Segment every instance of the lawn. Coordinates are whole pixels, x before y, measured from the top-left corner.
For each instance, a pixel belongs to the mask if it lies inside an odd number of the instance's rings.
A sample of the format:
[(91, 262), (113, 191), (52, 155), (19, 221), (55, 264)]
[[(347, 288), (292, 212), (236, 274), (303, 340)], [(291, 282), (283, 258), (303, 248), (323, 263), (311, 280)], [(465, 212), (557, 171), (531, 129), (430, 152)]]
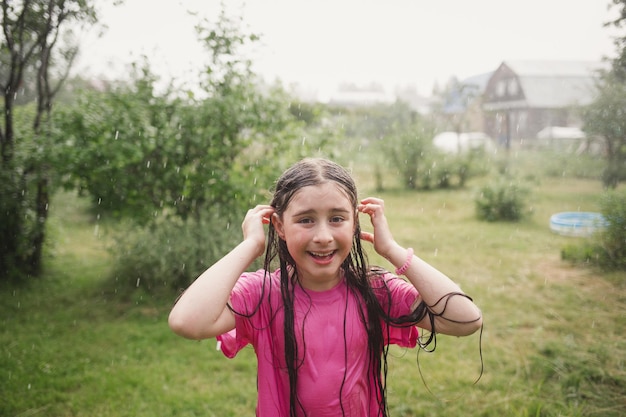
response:
[[(439, 337), (435, 353), (392, 349), (388, 377), (391, 416), (621, 416), (626, 414), (626, 272), (605, 273), (561, 261), (560, 248), (579, 239), (555, 235), (549, 231), (549, 215), (561, 211), (598, 211), (598, 199), (603, 191), (599, 181), (561, 177), (534, 178), (530, 200), (533, 216), (519, 223), (484, 223), (474, 219), (474, 183), (464, 189), (423, 192), (390, 190), (376, 194), (385, 199), (387, 215), (397, 240), (455, 279), (484, 311), (484, 332), (465, 338)], [(233, 360), (224, 359), (212, 340), (196, 342), (177, 337), (167, 328), (167, 314), (176, 295), (156, 297), (138, 290), (131, 294), (109, 280), (108, 229), (116, 225), (92, 219), (85, 201), (66, 193), (57, 195), (51, 209), (50, 240), (44, 276), (19, 287), (0, 287), (0, 416), (254, 416), (255, 392), (255, 360), (249, 348)], [(362, 196), (375, 194), (367, 176), (358, 170)], [(391, 267), (373, 253), (370, 261)]]

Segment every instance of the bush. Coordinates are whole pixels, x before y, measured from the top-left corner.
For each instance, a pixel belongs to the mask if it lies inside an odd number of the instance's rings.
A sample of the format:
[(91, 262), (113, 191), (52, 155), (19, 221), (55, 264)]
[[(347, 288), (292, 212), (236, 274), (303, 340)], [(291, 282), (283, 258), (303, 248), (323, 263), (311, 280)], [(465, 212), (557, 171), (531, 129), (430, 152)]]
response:
[(588, 239), (580, 244), (573, 244), (565, 246), (561, 252), (561, 259), (576, 263), (583, 263), (597, 266), (607, 270), (626, 270), (626, 193), (609, 192), (602, 197), (600, 202), (601, 212), (607, 222), (606, 228), (594, 235), (593, 239)]
[(116, 244), (112, 249), (114, 260), (113, 281), (123, 287), (124, 294), (128, 288), (137, 288), (151, 293), (184, 289), (207, 268), (226, 253), (241, 240), (240, 225), (229, 225), (216, 218), (201, 221), (191, 220), (183, 221), (175, 217), (151, 227), (132, 227), (131, 231), (116, 238)]
[(432, 169), (429, 169), (430, 180), (436, 188), (440, 188), (444, 189), (454, 187), (463, 188), (468, 180), (488, 173), (491, 163), (486, 153), (481, 150), (477, 149), (457, 155), (453, 155), (435, 154), (435, 159), (432, 165)]
[(561, 259), (577, 264), (598, 264), (601, 256), (601, 247), (593, 242), (587, 241), (581, 244), (569, 244), (563, 247), (561, 251)]
[(475, 199), (476, 215), (478, 219), (492, 222), (499, 221), (518, 221), (525, 217), (527, 213), (525, 200), (528, 195), (528, 190), (516, 184), (510, 182), (500, 181), (499, 182), (483, 187)]
[(598, 235), (602, 252), (599, 261), (602, 267), (612, 269), (626, 270), (626, 192), (609, 192), (603, 196), (601, 203), (601, 212), (607, 221), (609, 225)]

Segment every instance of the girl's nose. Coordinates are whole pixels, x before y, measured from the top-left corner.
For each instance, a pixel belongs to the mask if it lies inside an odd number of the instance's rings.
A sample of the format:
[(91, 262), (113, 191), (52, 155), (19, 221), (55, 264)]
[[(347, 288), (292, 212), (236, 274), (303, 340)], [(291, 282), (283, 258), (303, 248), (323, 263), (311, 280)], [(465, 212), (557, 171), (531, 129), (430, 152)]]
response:
[(331, 231), (328, 225), (325, 224), (321, 224), (317, 229), (314, 237), (314, 241), (321, 243), (328, 243), (332, 242), (333, 238), (332, 232)]

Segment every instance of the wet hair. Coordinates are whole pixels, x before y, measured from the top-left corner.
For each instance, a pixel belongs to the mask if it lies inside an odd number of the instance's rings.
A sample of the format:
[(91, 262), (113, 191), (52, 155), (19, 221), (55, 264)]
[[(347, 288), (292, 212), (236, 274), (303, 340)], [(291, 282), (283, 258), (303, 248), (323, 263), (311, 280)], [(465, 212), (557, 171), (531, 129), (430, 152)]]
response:
[[(382, 269), (368, 267), (360, 237), (361, 232), (357, 212), (358, 199), (355, 182), (347, 170), (334, 162), (320, 158), (306, 158), (286, 170), (276, 183), (271, 204), (278, 216), (282, 217), (294, 195), (304, 187), (321, 185), (330, 182), (336, 184), (348, 199), (354, 210), (355, 225), (351, 251), (341, 266), (349, 292), (359, 300), (359, 314), (368, 338), (368, 377), (372, 381), (379, 406), (379, 415), (387, 417), (386, 384), (388, 346), (384, 343), (382, 320), (393, 326), (413, 325), (422, 319), (427, 313), (424, 303), (420, 304), (415, 312), (408, 316), (396, 318), (390, 317), (391, 295), (383, 280), (373, 280), (374, 277), (383, 273)], [(288, 251), (286, 242), (279, 237), (274, 227), (270, 224), (264, 266), (266, 271), (270, 270), (277, 257), (280, 269), (280, 280), (282, 303), (284, 310), (284, 322), (285, 358), (290, 388), (290, 416), (296, 417), (298, 408), (306, 415), (297, 393), (298, 370), (304, 356), (302, 352), (307, 346), (298, 344), (297, 332), (294, 328), (294, 290), (299, 284), (295, 262)], [(376, 294), (380, 291), (386, 291), (382, 295), (387, 297), (387, 312), (381, 305)], [(348, 371), (344, 370), (344, 382)], [(344, 333), (344, 347), (347, 342)], [(374, 289), (373, 282), (377, 283)], [(340, 404), (342, 400), (340, 391)]]

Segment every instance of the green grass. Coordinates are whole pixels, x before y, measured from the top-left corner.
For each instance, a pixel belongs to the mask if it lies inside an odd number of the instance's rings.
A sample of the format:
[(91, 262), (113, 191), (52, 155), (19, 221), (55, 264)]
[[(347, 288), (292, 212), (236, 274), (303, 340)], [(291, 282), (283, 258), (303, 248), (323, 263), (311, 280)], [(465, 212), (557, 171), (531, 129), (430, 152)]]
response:
[[(533, 216), (517, 224), (481, 223), (474, 219), (473, 193), (478, 183), (470, 183), (466, 189), (426, 192), (405, 192), (391, 189), (379, 194), (385, 201), (387, 214), (396, 239), (457, 280), (483, 310), (485, 322), (482, 344), (484, 374), (477, 384), (481, 366), (478, 334), (466, 338), (440, 337), (435, 353), (391, 349), (388, 386), (391, 416), (620, 416), (626, 414), (626, 289), (626, 272), (607, 274), (570, 265), (560, 260), (560, 248), (575, 240), (550, 233), (549, 216), (556, 211), (595, 210), (603, 188), (597, 180), (542, 176), (534, 178), (531, 197)], [(252, 416), (256, 399), (255, 361), (252, 349), (246, 349), (234, 360), (225, 359), (215, 348), (215, 341), (193, 342), (174, 336), (165, 321), (175, 295), (165, 298), (138, 291), (128, 295), (122, 286), (107, 281), (111, 260), (105, 248), (110, 243), (106, 231), (116, 225), (97, 221), (90, 216), (85, 202), (69, 194), (58, 195), (52, 207), (50, 233), (54, 244), (49, 247), (45, 276), (18, 287), (0, 287), (0, 416)], [(373, 194), (365, 166), (357, 170), (362, 197)], [(379, 256), (370, 252), (370, 261), (389, 267)]]

